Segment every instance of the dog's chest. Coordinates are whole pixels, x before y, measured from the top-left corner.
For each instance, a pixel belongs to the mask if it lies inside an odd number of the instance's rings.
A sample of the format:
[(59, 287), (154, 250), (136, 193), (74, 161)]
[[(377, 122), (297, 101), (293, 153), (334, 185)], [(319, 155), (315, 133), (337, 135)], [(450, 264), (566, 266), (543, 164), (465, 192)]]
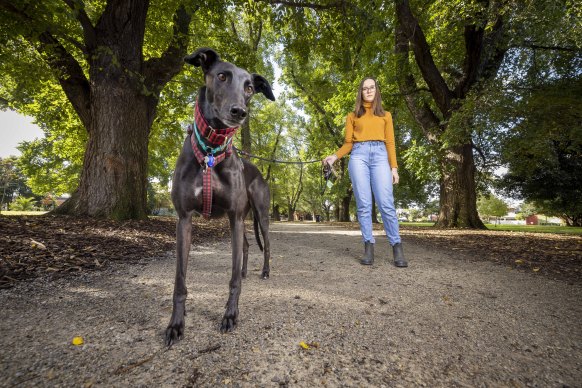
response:
[[(212, 199), (212, 204), (226, 204), (235, 203), (242, 196), (246, 196), (246, 191), (244, 185), (244, 177), (242, 167), (242, 163), (237, 163), (227, 168), (220, 169), (219, 167), (207, 170), (200, 169), (195, 176), (193, 186), (193, 198), (196, 208), (201, 207), (204, 200), (204, 196), (209, 194), (205, 194), (204, 185), (210, 183)], [(210, 173), (211, 175), (210, 179), (204, 176)], [(230, 206), (225, 207), (230, 208)]]

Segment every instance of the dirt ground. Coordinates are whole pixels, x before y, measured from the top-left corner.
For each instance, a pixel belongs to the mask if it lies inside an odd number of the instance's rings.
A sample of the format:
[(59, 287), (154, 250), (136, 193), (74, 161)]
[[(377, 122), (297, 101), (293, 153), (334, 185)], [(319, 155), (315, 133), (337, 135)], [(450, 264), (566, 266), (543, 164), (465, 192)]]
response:
[[(66, 271), (66, 276), (37, 278), (11, 283), (10, 288), (0, 290), (0, 386), (166, 387), (205, 386), (387, 386), (470, 387), (474, 386), (545, 387), (580, 387), (582, 378), (582, 286), (577, 277), (554, 277), (525, 266), (530, 255), (489, 260), (478, 258), (482, 251), (456, 246), (447, 249), (446, 239), (423, 239), (403, 231), (404, 248), (411, 267), (401, 270), (390, 265), (387, 241), (380, 236), (376, 245), (376, 265), (364, 268), (357, 262), (362, 250), (359, 232), (335, 225), (307, 223), (277, 223), (271, 226), (272, 259), (270, 280), (259, 279), (262, 257), (255, 243), (250, 247), (249, 276), (243, 283), (240, 305), (239, 325), (233, 333), (221, 334), (218, 329), (227, 298), (231, 264), (228, 238), (198, 241), (191, 253), (185, 338), (168, 350), (163, 346), (163, 334), (171, 313), (175, 255), (172, 251), (149, 258), (113, 261), (99, 270)], [(79, 335), (85, 344), (76, 346), (70, 341)]]

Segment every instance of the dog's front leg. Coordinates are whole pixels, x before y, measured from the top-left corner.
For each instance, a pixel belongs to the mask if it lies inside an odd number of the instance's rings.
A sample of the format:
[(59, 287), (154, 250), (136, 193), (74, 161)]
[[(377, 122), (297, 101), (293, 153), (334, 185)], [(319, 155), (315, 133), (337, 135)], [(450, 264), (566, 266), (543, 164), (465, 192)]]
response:
[(238, 314), (238, 303), (241, 290), (241, 266), (243, 250), (244, 222), (242, 215), (229, 214), (232, 242), (231, 240), (232, 252), (232, 273), (229, 285), (229, 298), (226, 306), (226, 310), (221, 325), (221, 332), (226, 332), (231, 331), (236, 327)]
[(183, 338), (185, 322), (185, 303), (187, 296), (186, 279), (187, 267), (191, 243), (192, 215), (191, 212), (184, 216), (179, 218), (176, 231), (177, 239), (177, 254), (176, 273), (173, 297), (173, 309), (171, 319), (166, 331), (166, 336), (165, 341), (167, 346), (171, 345), (176, 341)]

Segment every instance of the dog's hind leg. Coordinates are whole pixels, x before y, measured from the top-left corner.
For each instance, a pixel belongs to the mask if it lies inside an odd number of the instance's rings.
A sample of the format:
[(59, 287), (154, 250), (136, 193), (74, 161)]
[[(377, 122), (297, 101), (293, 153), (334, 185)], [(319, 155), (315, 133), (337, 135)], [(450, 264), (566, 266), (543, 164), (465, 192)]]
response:
[(263, 238), (263, 252), (264, 258), (263, 269), (261, 275), (261, 279), (268, 279), (270, 272), (270, 258), (271, 260), (270, 252), (269, 227), (268, 208), (267, 211), (262, 213), (259, 222), (260, 228)]
[(232, 261), (232, 273), (229, 285), (229, 297), (227, 302), (226, 309), (221, 325), (220, 331), (224, 333), (233, 330), (236, 328), (239, 311), (238, 306), (239, 297), (241, 292), (241, 268), (243, 251), (244, 231), (244, 220), (241, 214), (229, 214), (230, 225), (231, 229)]
[(246, 280), (247, 274), (247, 268), (248, 258), (249, 244), (246, 235), (246, 230), (243, 234), (244, 241), (243, 242), (243, 262), (242, 266), (241, 277)]
[(185, 322), (185, 303), (187, 296), (187, 289), (185, 284), (189, 254), (191, 244), (192, 212), (180, 217), (178, 221), (176, 233), (177, 237), (177, 253), (176, 274), (174, 286), (173, 301), (173, 309), (171, 319), (166, 331), (165, 342), (168, 347), (176, 341), (183, 338)]

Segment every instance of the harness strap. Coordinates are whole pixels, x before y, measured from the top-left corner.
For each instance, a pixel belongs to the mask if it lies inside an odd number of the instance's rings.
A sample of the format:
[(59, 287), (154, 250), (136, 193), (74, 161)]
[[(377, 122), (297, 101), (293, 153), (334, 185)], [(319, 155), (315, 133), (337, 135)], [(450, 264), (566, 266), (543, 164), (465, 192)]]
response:
[[(197, 161), (203, 166), (203, 203), (202, 216), (206, 219), (210, 218), (212, 203), (212, 168), (228, 157), (232, 154), (232, 139), (238, 128), (215, 129), (209, 126), (202, 115), (197, 101), (195, 111), (195, 122), (188, 126), (188, 131), (192, 148)], [(208, 146), (208, 144), (218, 147), (213, 148)], [(206, 140), (206, 143), (202, 139)]]

